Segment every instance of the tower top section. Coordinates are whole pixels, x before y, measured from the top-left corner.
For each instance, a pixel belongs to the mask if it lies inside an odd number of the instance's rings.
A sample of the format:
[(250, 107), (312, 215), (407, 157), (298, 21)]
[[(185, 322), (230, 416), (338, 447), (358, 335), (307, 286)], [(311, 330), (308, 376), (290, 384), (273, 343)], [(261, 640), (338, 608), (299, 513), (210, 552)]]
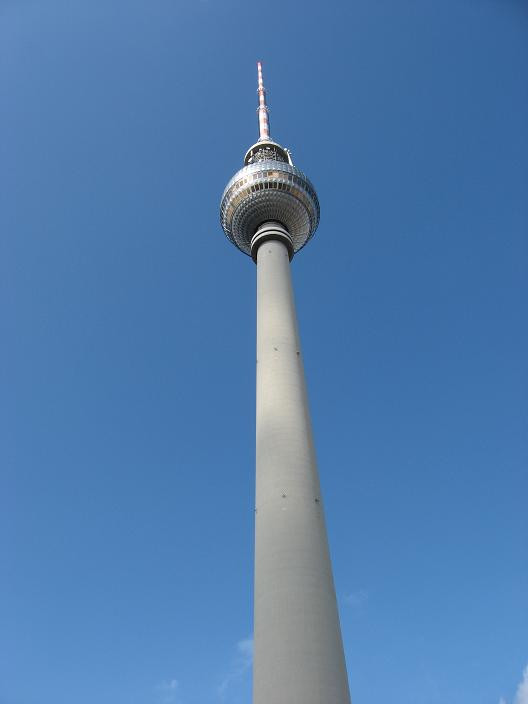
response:
[(256, 237), (257, 230), (267, 223), (279, 224), (286, 230), (290, 256), (302, 248), (315, 232), (319, 221), (319, 203), (314, 187), (306, 176), (293, 164), (289, 150), (272, 140), (270, 135), (268, 110), (261, 61), (257, 63), (258, 83), (258, 106), (259, 140), (247, 150), (244, 159), (244, 166), (234, 175), (225, 188), (220, 205), (220, 218), (222, 227), (229, 240), (243, 252), (255, 258), (261, 238)]
[(271, 139), (270, 135), (269, 118), (269, 110), (266, 101), (266, 91), (264, 86), (263, 77), (262, 62), (257, 61), (258, 86), (257, 90), (258, 96), (258, 106), (257, 110), (259, 129), (259, 138), (257, 142), (249, 148), (245, 155), (244, 162), (245, 166), (256, 162), (270, 159), (286, 163), (293, 165), (289, 151)]

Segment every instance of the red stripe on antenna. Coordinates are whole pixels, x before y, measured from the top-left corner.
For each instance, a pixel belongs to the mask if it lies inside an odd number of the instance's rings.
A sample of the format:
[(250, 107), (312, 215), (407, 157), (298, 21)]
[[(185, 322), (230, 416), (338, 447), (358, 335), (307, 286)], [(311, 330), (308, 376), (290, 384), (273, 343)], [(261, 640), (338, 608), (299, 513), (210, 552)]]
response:
[(257, 63), (258, 77), (258, 87), (259, 105), (258, 109), (259, 129), (259, 141), (264, 140), (270, 140), (269, 125), (268, 110), (265, 97), (266, 93), (263, 81), (262, 64), (259, 60)]

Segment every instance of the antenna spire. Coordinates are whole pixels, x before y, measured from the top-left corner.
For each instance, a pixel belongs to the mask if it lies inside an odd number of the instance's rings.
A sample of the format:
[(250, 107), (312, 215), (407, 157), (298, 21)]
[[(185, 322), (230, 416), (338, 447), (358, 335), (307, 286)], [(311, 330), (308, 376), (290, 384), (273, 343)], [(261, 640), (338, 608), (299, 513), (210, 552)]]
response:
[(262, 63), (257, 61), (258, 77), (258, 87), (259, 105), (258, 109), (259, 129), (259, 141), (270, 140), (268, 109), (266, 103), (266, 93), (263, 82), (262, 67)]

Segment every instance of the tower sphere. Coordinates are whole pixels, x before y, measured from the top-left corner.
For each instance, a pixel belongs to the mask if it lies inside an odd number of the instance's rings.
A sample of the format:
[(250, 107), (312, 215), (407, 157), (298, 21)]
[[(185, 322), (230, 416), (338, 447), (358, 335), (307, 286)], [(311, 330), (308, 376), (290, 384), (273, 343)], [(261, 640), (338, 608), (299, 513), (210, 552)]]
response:
[(264, 223), (277, 222), (286, 230), (285, 241), (290, 251), (290, 258), (305, 245), (313, 235), (319, 223), (320, 209), (317, 194), (309, 179), (293, 163), (289, 151), (270, 139), (267, 109), (259, 81), (259, 95), (261, 99), (259, 110), (260, 138), (246, 153), (243, 167), (229, 181), (222, 196), (220, 207), (220, 218), (222, 227), (229, 240), (244, 253), (256, 257), (255, 234)]

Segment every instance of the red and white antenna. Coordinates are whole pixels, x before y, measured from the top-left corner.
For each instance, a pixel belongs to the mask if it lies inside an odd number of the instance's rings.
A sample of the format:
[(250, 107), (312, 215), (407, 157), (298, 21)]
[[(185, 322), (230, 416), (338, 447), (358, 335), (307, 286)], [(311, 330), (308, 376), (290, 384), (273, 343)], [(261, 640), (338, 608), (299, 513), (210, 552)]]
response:
[(259, 129), (259, 141), (270, 140), (268, 110), (265, 97), (266, 93), (263, 82), (262, 67), (261, 61), (257, 62), (258, 76), (258, 87), (259, 105), (258, 109)]

